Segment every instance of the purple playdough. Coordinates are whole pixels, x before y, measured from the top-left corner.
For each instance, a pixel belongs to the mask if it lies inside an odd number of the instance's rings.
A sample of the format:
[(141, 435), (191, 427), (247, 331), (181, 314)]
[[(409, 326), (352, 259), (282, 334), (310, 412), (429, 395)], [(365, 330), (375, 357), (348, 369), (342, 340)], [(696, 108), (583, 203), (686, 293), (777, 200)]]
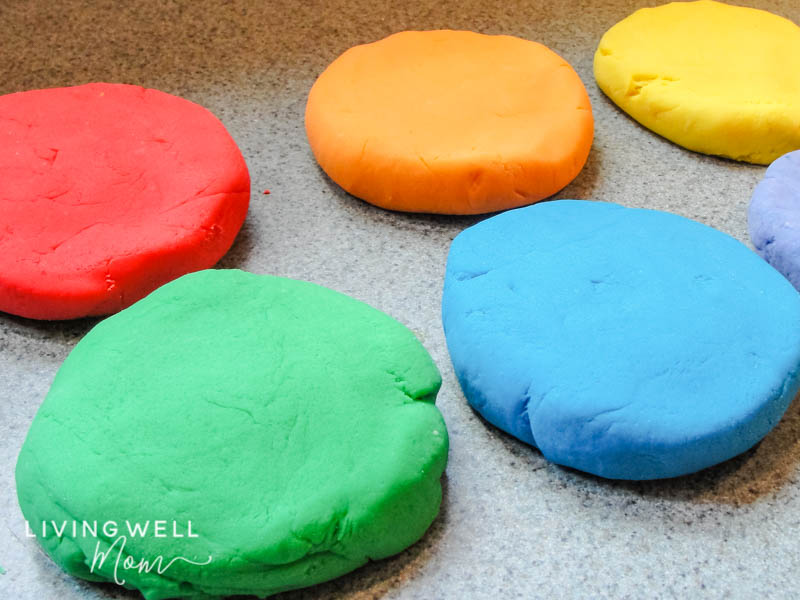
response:
[(748, 212), (748, 226), (751, 239), (758, 253), (770, 264), (785, 276), (796, 289), (800, 290), (800, 150), (786, 154), (774, 161), (767, 170), (764, 178), (754, 190)]

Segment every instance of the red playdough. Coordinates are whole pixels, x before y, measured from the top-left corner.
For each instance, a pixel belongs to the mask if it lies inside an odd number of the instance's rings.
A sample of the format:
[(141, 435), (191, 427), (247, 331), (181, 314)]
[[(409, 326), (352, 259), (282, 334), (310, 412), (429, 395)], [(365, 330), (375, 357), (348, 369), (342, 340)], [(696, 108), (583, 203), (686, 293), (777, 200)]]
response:
[(245, 218), (250, 197), (250, 176), (240, 151), (219, 120), (202, 106), (162, 92), (129, 85), (99, 83), (73, 87), (38, 90), (0, 96), (0, 311), (37, 319), (63, 319), (112, 313), (121, 310), (163, 284), (183, 274), (213, 266), (230, 247)]

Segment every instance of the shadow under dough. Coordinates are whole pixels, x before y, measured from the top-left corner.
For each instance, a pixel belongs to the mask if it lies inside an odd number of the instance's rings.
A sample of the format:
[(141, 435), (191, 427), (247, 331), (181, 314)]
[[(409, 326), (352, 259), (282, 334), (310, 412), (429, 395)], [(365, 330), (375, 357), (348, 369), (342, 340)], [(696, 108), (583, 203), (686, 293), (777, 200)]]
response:
[(233, 269), (240, 268), (246, 262), (256, 243), (256, 238), (254, 234), (253, 226), (250, 221), (246, 219), (236, 237), (231, 247), (226, 253), (212, 268), (223, 269)]
[(796, 481), (800, 462), (800, 394), (789, 407), (776, 427), (752, 448), (733, 458), (695, 473), (673, 478), (642, 481), (612, 480), (548, 462), (537, 448), (531, 447), (487, 422), (478, 412), (472, 411), (486, 427), (497, 433), (497, 437), (512, 457), (518, 459), (529, 452), (541, 461), (531, 460), (531, 468), (536, 471), (549, 466), (559, 469), (571, 479), (590, 481), (599, 487), (627, 491), (641, 496), (706, 504), (723, 504), (735, 507), (750, 504), (778, 492), (788, 484)]
[(569, 199), (590, 200), (603, 200), (603, 198), (596, 198), (594, 195), (600, 181), (601, 174), (603, 173), (603, 151), (598, 145), (596, 140), (594, 140), (585, 164), (575, 178), (562, 189), (545, 200)]
[(790, 405), (780, 422), (764, 439), (747, 451), (727, 461), (693, 474), (672, 479), (641, 482), (618, 482), (621, 486), (645, 495), (686, 500), (693, 502), (723, 504), (738, 506), (753, 503), (762, 498), (778, 492), (785, 486), (796, 479), (798, 465), (800, 461), (800, 395)]
[(88, 317), (66, 320), (43, 320), (31, 319), (7, 313), (0, 312), (0, 333), (12, 331), (26, 338), (42, 340), (44, 339), (61, 340), (73, 345), (100, 321), (106, 317)]
[[(102, 320), (112, 315), (95, 316), (64, 320), (38, 320), (0, 312), (0, 333), (4, 330), (13, 330), (25, 337), (36, 339), (59, 339), (64, 340), (73, 345)], [(246, 220), (233, 244), (227, 253), (214, 265), (209, 268), (227, 269), (240, 268), (246, 261), (255, 244), (252, 228)]]
[(616, 488), (647, 497), (706, 504), (723, 504), (733, 507), (751, 504), (778, 492), (786, 485), (796, 479), (797, 468), (800, 463), (800, 395), (792, 403), (777, 426), (755, 446), (741, 454), (726, 461), (694, 473), (674, 478), (642, 481), (610, 480), (567, 468), (576, 477), (592, 480), (600, 486)]
[[(374, 205), (347, 192), (329, 177), (317, 163), (317, 170), (333, 199), (341, 208), (351, 216), (356, 215), (382, 225), (387, 224), (402, 231), (421, 231), (432, 228), (454, 228), (459, 231), (496, 214), (492, 213), (473, 215), (458, 215), (397, 211), (384, 208)], [(313, 155), (309, 152), (310, 160), (314, 161)]]

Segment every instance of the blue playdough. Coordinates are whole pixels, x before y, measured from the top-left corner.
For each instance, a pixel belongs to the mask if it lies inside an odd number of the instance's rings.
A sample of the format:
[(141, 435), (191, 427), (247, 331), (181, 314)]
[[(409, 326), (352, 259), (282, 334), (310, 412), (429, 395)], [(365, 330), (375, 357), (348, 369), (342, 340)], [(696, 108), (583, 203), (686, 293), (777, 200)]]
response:
[(694, 472), (730, 458), (750, 448), (775, 426), (798, 390), (800, 359), (800, 296), (782, 276), (742, 244), (717, 230), (672, 214), (599, 202), (562, 200), (505, 212), (467, 229), (453, 240), (447, 264), (443, 301), (443, 323), (453, 364), (466, 398), (488, 421), (537, 448), (551, 461), (609, 478), (648, 479), (671, 477)]
[(784, 155), (773, 162), (767, 170), (764, 178), (754, 190), (748, 213), (748, 222), (751, 239), (758, 253), (785, 276), (800, 291), (800, 150)]

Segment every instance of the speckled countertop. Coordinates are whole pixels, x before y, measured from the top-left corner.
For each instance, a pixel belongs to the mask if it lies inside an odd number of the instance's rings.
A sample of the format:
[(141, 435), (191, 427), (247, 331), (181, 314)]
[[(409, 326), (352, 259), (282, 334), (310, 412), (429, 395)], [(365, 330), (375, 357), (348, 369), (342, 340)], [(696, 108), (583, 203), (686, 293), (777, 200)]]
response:
[[(589, 90), (597, 123), (594, 144), (586, 169), (557, 198), (592, 198), (672, 211), (718, 228), (746, 242), (746, 205), (764, 169), (691, 153), (649, 133), (616, 109), (596, 88), (591, 67), (594, 50), (602, 32), (636, 8), (657, 3), (634, 0), (578, 0), (570, 2), (472, 0), (405, 3), (376, 0), (314, 2), (66, 1), (5, 0), (0, 5), (0, 93), (97, 81), (136, 83), (180, 95), (206, 106), (220, 117), (240, 146), (251, 170), (253, 192), (250, 213), (241, 235), (220, 265), (309, 280), (354, 296), (394, 316), (415, 331), (438, 363), (445, 380), (438, 401), (452, 437), (442, 513), (421, 542), (394, 558), (368, 566), (331, 583), (281, 596), (286, 599), (417, 598), (797, 598), (800, 579), (800, 407), (796, 401), (775, 431), (749, 453), (703, 473), (667, 482), (613, 483), (548, 464), (539, 453), (484, 423), (464, 402), (448, 359), (439, 313), (445, 258), (452, 237), (479, 218), (395, 214), (373, 207), (344, 193), (317, 168), (304, 137), (303, 116), (306, 93), (321, 70), (345, 49), (405, 29), (453, 28), (515, 35), (547, 44), (573, 64)], [(16, 457), (30, 423), (62, 360), (96, 320), (46, 324), (0, 314), (0, 565), (0, 599), (135, 598), (139, 595), (107, 585), (90, 584), (64, 575), (28, 540), (16, 499), (13, 473)], [(800, 22), (798, 0), (751, 0), (747, 2)]]

